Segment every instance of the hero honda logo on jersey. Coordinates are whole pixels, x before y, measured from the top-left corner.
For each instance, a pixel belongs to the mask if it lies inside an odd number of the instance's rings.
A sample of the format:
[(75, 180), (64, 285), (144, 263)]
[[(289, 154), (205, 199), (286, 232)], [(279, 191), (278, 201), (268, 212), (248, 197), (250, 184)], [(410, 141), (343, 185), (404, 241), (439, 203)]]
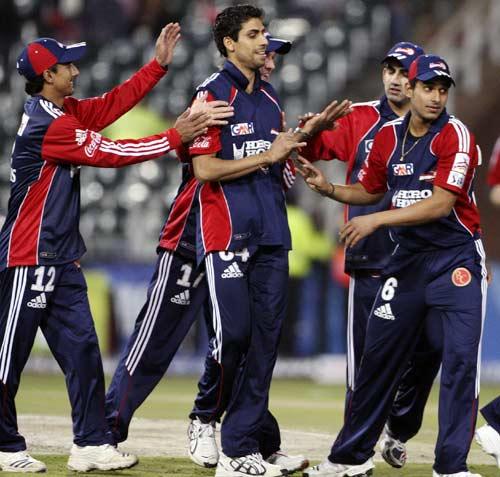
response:
[(254, 126), (253, 122), (249, 122), (251, 123), (244, 123), (232, 124), (230, 130), (231, 128), (231, 135), (234, 136), (238, 136), (252, 134), (254, 133)]
[(270, 149), (271, 145), (271, 141), (261, 140), (254, 140), (252, 141), (246, 141), (239, 147), (233, 143), (233, 156), (235, 160), (243, 159), (243, 158), (263, 153)]
[(412, 163), (406, 163), (404, 164), (394, 164), (392, 165), (393, 169), (393, 174), (396, 176), (406, 176), (413, 175), (414, 173), (414, 164)]
[(415, 203), (432, 196), (432, 190), (426, 189), (421, 190), (399, 190), (393, 195), (392, 200), (392, 204), (394, 208), (402, 208), (407, 207)]

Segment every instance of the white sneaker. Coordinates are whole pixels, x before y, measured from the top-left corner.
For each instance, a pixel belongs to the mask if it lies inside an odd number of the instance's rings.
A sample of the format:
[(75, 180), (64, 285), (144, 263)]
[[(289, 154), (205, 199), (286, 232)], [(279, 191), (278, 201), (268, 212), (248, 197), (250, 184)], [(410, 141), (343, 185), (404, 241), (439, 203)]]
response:
[(135, 455), (122, 452), (112, 445), (106, 444), (98, 446), (86, 446), (80, 447), (73, 443), (67, 465), (68, 469), (80, 472), (86, 472), (95, 469), (106, 471), (130, 468), (138, 463), (138, 459)]
[(276, 465), (271, 464), (265, 461), (260, 453), (257, 453), (235, 458), (227, 457), (221, 452), (215, 474), (215, 477), (246, 477), (250, 476), (273, 477), (279, 477), (287, 474), (286, 472)]
[(300, 455), (287, 455), (281, 451), (277, 451), (265, 460), (271, 464), (279, 466), (283, 470), (288, 474), (298, 471), (302, 470), (308, 467), (309, 462), (304, 456)]
[(434, 469), (433, 472), (433, 477), (483, 477), (479, 474), (472, 473), (468, 471), (464, 471), (456, 473), (450, 474), (443, 474), (437, 473)]
[(395, 438), (391, 436), (390, 432), (386, 426), (381, 440), (379, 445), (382, 457), (387, 463), (393, 467), (397, 468), (401, 468), (405, 465), (407, 458), (406, 444)]
[(349, 465), (333, 463), (328, 459), (317, 465), (306, 469), (303, 474), (304, 477), (364, 477), (372, 475), (372, 471), (375, 466), (372, 459), (370, 458), (365, 463), (357, 465)]
[(500, 434), (492, 427), (488, 425), (484, 425), (476, 430), (475, 434), (475, 438), (477, 442), (483, 450), (486, 453), (494, 457), (496, 461), (498, 467), (500, 468)]
[(0, 470), (7, 472), (30, 473), (35, 473), (46, 472), (47, 469), (44, 463), (32, 457), (25, 451), (19, 451), (17, 452), (0, 452)]
[(200, 466), (209, 468), (214, 467), (217, 465), (219, 458), (219, 453), (215, 436), (215, 422), (204, 423), (197, 418), (192, 420), (188, 428), (189, 449), (188, 452), (189, 456), (193, 462)]

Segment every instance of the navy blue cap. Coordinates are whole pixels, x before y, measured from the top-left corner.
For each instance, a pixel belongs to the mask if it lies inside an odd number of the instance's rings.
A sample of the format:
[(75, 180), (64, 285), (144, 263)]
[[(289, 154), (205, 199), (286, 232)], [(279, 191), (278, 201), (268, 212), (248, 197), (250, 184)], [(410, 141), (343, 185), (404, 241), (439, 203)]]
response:
[(409, 69), (408, 77), (409, 81), (417, 79), (425, 82), (438, 77), (449, 79), (454, 86), (455, 84), (448, 65), (444, 59), (436, 55), (423, 55), (414, 60)]
[(388, 52), (382, 63), (386, 62), (389, 59), (394, 59), (400, 62), (404, 69), (409, 70), (410, 66), (415, 59), (419, 56), (425, 54), (423, 48), (418, 45), (408, 42), (399, 42), (394, 45)]
[(26, 46), (22, 51), (17, 60), (17, 69), (19, 74), (29, 79), (33, 79), (43, 73), (43, 71), (59, 63), (69, 63), (74, 62), (82, 58), (85, 53), (87, 43), (83, 42), (70, 45), (64, 45), (56, 40), (51, 38), (39, 38)]
[(266, 37), (268, 41), (268, 45), (265, 53), (275, 52), (282, 55), (286, 54), (291, 50), (292, 44), (291, 42), (283, 39), (274, 38), (267, 32)]

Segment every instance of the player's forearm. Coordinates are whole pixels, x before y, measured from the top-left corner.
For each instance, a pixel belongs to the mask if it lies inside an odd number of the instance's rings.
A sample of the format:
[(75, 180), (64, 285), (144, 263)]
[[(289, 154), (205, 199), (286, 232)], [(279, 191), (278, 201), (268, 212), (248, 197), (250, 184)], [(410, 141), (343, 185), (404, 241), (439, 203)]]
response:
[(450, 201), (437, 199), (434, 196), (427, 199), (422, 200), (405, 208), (393, 209), (376, 213), (376, 220), (380, 227), (403, 226), (412, 226), (419, 225), (435, 221), (448, 216), (451, 212), (453, 205)]
[(374, 204), (380, 201), (384, 194), (383, 193), (373, 194), (366, 191), (362, 185), (358, 181), (358, 183), (350, 185), (330, 184), (328, 192), (324, 195), (336, 201), (350, 205), (367, 205)]
[(193, 166), (195, 177), (202, 182), (206, 182), (235, 179), (255, 171), (262, 167), (269, 165), (270, 161), (269, 154), (265, 152), (260, 154), (248, 157), (238, 160), (226, 160), (210, 156), (197, 156), (193, 158)]

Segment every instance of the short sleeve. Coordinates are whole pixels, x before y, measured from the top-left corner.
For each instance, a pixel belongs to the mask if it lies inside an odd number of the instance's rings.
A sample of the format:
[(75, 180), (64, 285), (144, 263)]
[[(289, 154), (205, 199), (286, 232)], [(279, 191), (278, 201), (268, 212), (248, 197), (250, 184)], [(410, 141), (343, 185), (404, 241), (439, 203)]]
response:
[(456, 193), (460, 193), (467, 188), (470, 182), (473, 171), (477, 164), (477, 152), (473, 135), (470, 133), (464, 124), (457, 120), (450, 120), (441, 133), (436, 139), (433, 147), (433, 151), (436, 155), (438, 160), (434, 185)]

